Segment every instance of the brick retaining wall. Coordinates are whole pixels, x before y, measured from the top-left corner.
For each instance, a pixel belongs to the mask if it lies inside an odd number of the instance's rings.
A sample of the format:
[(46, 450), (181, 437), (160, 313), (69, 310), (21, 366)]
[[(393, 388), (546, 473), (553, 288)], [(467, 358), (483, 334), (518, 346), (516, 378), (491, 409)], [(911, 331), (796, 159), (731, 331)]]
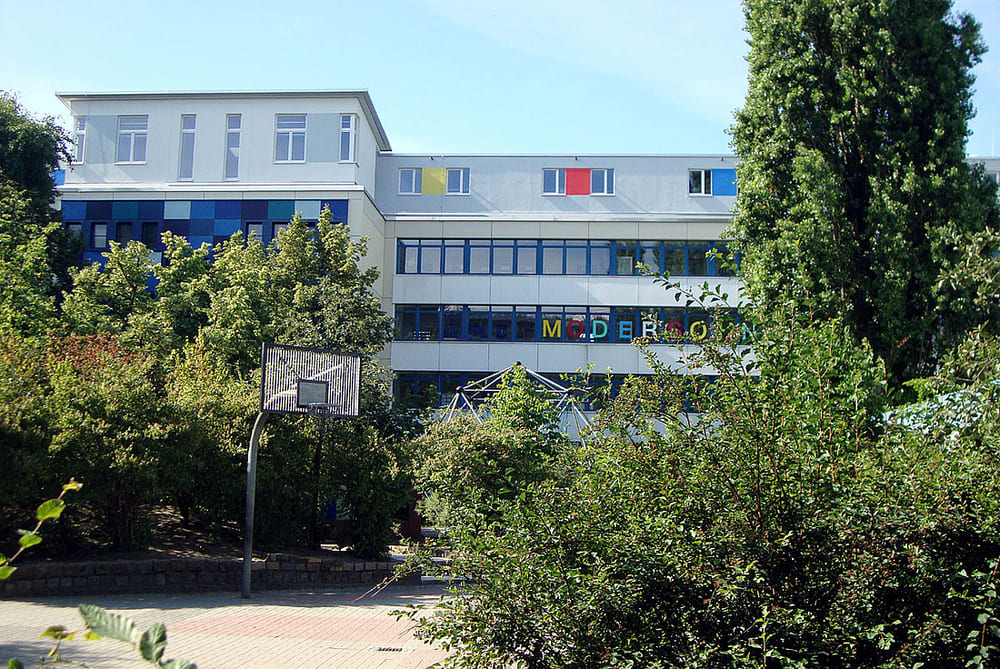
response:
[[(100, 595), (114, 593), (213, 591), (240, 591), (242, 576), (242, 560), (237, 558), (221, 559), (169, 558), (162, 559), (22, 564), (8, 580), (0, 582), (0, 597), (13, 597), (47, 595)], [(302, 557), (282, 554), (269, 554), (265, 560), (255, 559), (252, 565), (252, 590), (263, 590), (372, 585), (382, 582), (393, 573), (395, 563), (361, 561), (339, 558)], [(419, 583), (419, 574), (412, 574), (400, 580), (401, 583)]]

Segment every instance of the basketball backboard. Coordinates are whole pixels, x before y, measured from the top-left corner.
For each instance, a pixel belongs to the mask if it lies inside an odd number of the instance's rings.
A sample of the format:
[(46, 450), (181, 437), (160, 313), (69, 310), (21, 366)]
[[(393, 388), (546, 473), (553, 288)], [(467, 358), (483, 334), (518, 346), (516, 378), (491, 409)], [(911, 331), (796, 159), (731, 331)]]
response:
[(321, 349), (264, 343), (262, 353), (262, 371), (260, 411), (272, 413), (308, 414), (310, 405), (330, 405), (328, 415), (358, 417), (361, 359), (359, 355)]

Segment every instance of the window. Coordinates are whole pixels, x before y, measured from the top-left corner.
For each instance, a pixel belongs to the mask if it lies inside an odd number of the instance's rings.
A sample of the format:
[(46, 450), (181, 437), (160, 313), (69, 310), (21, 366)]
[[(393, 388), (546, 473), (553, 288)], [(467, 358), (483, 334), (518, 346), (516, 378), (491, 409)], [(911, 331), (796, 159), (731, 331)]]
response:
[(447, 168), (446, 191), (447, 194), (469, 194), (470, 190), (470, 168)]
[(289, 227), (289, 223), (274, 223), (272, 227), (273, 239), (279, 239), (279, 235)]
[(74, 138), (72, 162), (78, 164), (84, 163), (85, 134), (86, 132), (86, 116), (75, 117), (74, 126)]
[(141, 229), (141, 241), (150, 251), (156, 251), (160, 243), (159, 224), (155, 222), (143, 222)]
[(277, 114), (276, 119), (275, 162), (305, 162), (306, 126), (306, 114)]
[(564, 195), (566, 192), (566, 169), (543, 169), (543, 195)]
[(224, 174), (224, 179), (231, 180), (238, 179), (240, 143), (241, 119), (241, 114), (228, 114), (226, 117), (226, 148)]
[(689, 186), (688, 193), (694, 195), (712, 195), (711, 170), (707, 169), (689, 169)]
[(144, 115), (118, 116), (118, 137), (116, 163), (144, 163), (146, 159), (148, 116)]
[(355, 134), (356, 116), (352, 114), (341, 114), (341, 121), (340, 144), (340, 155), (339, 160), (342, 162), (353, 162), (355, 159)]
[(260, 241), (263, 241), (263, 222), (246, 222), (246, 235), (248, 240), (253, 237)]
[(418, 168), (401, 168), (399, 174), (399, 194), (420, 194), (422, 187), (422, 170)]
[(181, 115), (181, 141), (178, 180), (191, 180), (193, 177), (194, 153), (196, 119), (195, 115)]
[(591, 169), (591, 195), (614, 195), (614, 169)]
[(133, 224), (130, 222), (118, 222), (116, 225), (117, 239), (116, 241), (123, 246), (127, 245), (132, 239), (132, 232)]
[(103, 249), (107, 248), (107, 223), (93, 223), (91, 229), (91, 234), (92, 248), (97, 249)]

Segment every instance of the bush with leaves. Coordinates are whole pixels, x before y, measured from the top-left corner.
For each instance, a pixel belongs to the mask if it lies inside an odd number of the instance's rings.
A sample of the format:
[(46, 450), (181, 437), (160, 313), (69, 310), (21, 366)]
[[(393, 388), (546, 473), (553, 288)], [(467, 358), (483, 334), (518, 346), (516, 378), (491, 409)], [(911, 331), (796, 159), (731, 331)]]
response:
[(527, 485), (552, 477), (560, 470), (558, 459), (569, 441), (557, 431), (560, 410), (529, 379), (523, 366), (515, 365), (501, 378), (499, 389), (485, 404), (481, 413), (486, 417), (481, 424), (470, 414), (461, 415), (452, 421), (435, 423), (415, 441), (413, 448), (418, 463), (416, 473), (418, 490), (421, 494), (420, 509), (434, 524), (447, 528), (461, 515), (472, 511), (479, 505), (491, 506), (496, 500), (511, 498)]
[[(843, 324), (833, 321), (802, 327), (793, 319), (756, 325), (753, 353), (740, 344), (741, 332), (718, 315), (712, 340), (688, 361), (692, 370), (708, 365), (720, 373), (710, 384), (694, 375), (679, 375), (650, 356), (653, 377), (631, 379), (597, 422), (594, 435), (573, 453), (575, 466), (564, 476), (526, 485), (513, 498), (501, 499), (449, 528), (450, 565), (437, 568), (453, 579), (453, 594), (420, 630), (457, 652), (447, 663), (456, 667), (876, 667), (953, 666), (996, 661), (995, 559), (1000, 555), (1000, 470), (986, 439), (947, 444), (880, 427), (886, 386), (884, 368)], [(699, 411), (694, 420), (684, 407)]]

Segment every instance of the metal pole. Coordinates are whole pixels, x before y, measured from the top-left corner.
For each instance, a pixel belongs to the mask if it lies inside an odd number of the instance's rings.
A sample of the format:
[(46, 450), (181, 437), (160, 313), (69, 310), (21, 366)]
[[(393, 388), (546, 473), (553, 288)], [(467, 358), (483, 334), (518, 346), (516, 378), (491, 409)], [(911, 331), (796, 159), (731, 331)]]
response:
[(248, 451), (247, 470), (246, 507), (241, 594), (242, 599), (250, 599), (253, 534), (257, 458), (260, 438), (267, 416), (267, 412), (259, 412), (253, 427)]

